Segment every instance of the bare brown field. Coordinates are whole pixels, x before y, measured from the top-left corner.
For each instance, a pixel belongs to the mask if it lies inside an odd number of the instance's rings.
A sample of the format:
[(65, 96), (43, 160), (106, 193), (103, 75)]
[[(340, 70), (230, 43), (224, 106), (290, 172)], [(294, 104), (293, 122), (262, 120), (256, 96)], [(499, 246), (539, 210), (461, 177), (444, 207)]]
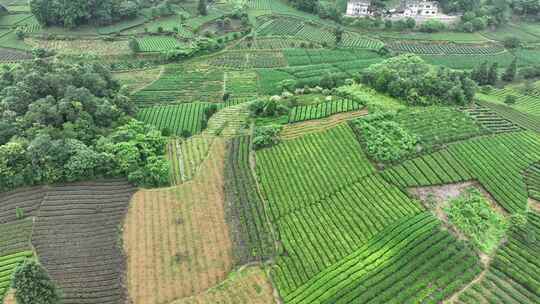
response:
[(223, 139), (216, 139), (210, 151), (210, 156), (202, 165), (200, 172), (194, 179), (176, 187), (152, 190), (141, 190), (134, 195), (125, 223), (123, 235), (124, 247), (127, 258), (127, 287), (131, 300), (136, 304), (148, 304), (169, 303), (175, 300), (197, 295), (222, 282), (233, 267), (232, 246), (224, 212), (224, 176), (225, 143)]
[(330, 117), (318, 120), (314, 120), (286, 125), (280, 134), (280, 138), (287, 140), (297, 138), (308, 133), (319, 132), (329, 129), (345, 121), (364, 116), (368, 114), (367, 110), (361, 110), (359, 111), (344, 113), (337, 114)]
[(250, 267), (233, 274), (233, 275), (217, 287), (196, 296), (175, 301), (170, 304), (212, 304), (216, 303), (227, 304), (267, 304), (274, 303), (273, 290), (266, 273), (259, 267)]

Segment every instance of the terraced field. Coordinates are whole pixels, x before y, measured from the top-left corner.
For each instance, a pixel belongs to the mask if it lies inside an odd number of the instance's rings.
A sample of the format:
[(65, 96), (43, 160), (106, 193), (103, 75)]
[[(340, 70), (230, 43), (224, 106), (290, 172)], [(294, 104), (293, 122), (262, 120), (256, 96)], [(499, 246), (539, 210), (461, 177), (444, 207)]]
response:
[(217, 102), (222, 99), (223, 91), (223, 78), (224, 72), (221, 70), (212, 70), (200, 68), (187, 68), (182, 65), (167, 65), (161, 77), (150, 85), (133, 95), (134, 100), (144, 106), (167, 103), (184, 103), (197, 101), (210, 102)]
[(160, 130), (168, 130), (169, 133), (173, 135), (181, 136), (187, 132), (191, 135), (200, 133), (207, 124), (207, 119), (205, 115), (205, 110), (209, 109), (212, 104), (210, 103), (187, 103), (183, 104), (149, 107), (142, 109), (138, 114), (138, 119), (148, 124), (153, 125)]
[(491, 55), (501, 53), (505, 51), (502, 47), (497, 45), (489, 46), (465, 44), (442, 44), (401, 42), (391, 42), (384, 45), (394, 51), (400, 53), (410, 53), (426, 55)]
[(289, 114), (288, 122), (293, 123), (324, 118), (331, 116), (338, 113), (356, 111), (363, 108), (363, 105), (355, 101), (348, 99), (339, 99), (312, 105), (299, 106), (292, 108)]

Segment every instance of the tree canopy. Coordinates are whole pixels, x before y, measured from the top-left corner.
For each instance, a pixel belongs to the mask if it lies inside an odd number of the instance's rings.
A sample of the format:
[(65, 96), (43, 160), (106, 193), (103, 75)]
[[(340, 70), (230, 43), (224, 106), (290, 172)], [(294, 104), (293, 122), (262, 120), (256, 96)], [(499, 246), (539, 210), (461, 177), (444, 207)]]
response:
[(57, 25), (72, 28), (85, 23), (93, 23), (101, 25), (105, 24), (109, 24), (124, 18), (135, 17), (138, 11), (138, 6), (136, 2), (127, 0), (72, 0), (68, 1), (60, 0), (30, 0), (30, 5), (31, 11), (40, 23), (47, 26), (52, 25)]
[(12, 286), (15, 290), (15, 297), (18, 304), (61, 304), (61, 299), (60, 292), (44, 268), (35, 261), (33, 260), (28, 260), (17, 267), (13, 275), (13, 279)]
[(423, 61), (420, 57), (411, 54), (407, 54), (388, 59), (380, 63), (372, 65), (360, 73), (360, 80), (379, 91), (387, 93), (392, 96), (403, 100), (407, 103), (411, 105), (450, 104), (464, 105), (472, 102), (477, 87), (474, 81), (470, 79), (466, 72), (453, 70), (445, 67), (438, 67), (430, 65)]
[[(0, 74), (0, 191), (24, 185), (47, 183), (68, 182), (105, 176), (127, 176), (136, 184), (154, 185), (163, 183), (163, 177), (154, 178), (136, 173), (141, 168), (149, 166), (162, 173), (167, 164), (161, 157), (165, 142), (160, 133), (149, 127), (142, 127), (131, 121), (130, 115), (136, 112), (129, 98), (121, 92), (120, 84), (112, 79), (110, 72), (101, 64), (68, 64), (38, 60), (11, 68), (5, 68)], [(134, 153), (138, 153), (139, 157), (136, 168), (134, 164)], [(126, 158), (130, 164), (125, 166)]]

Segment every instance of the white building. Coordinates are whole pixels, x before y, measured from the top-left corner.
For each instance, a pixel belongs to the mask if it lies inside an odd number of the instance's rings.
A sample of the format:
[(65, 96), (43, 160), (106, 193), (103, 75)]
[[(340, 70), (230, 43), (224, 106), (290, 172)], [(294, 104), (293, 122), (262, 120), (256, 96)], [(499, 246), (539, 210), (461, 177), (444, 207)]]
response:
[(370, 4), (371, 6), (371, 1), (367, 0), (349, 0), (347, 6), (346, 16), (357, 17), (371, 16), (371, 13), (369, 10)]
[(396, 12), (398, 14), (404, 17), (422, 17), (437, 16), (439, 13), (439, 7), (438, 2), (433, 1), (419, 0), (403, 0), (400, 7)]

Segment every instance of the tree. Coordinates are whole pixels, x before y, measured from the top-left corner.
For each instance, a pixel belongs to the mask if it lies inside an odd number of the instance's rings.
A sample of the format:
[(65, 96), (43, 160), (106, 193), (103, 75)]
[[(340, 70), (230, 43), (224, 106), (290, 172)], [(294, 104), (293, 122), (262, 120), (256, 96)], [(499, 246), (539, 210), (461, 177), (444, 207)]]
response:
[(138, 53), (140, 51), (140, 47), (139, 44), (136, 39), (132, 38), (129, 41), (128, 45), (130, 49), (133, 53)]
[(514, 80), (517, 73), (517, 59), (514, 59), (510, 65), (508, 67), (504, 73), (502, 77), (503, 80), (509, 82), (513, 81)]
[(478, 66), (476, 66), (473, 70), (470, 77), (480, 85), (485, 85), (489, 83), (488, 77), (489, 78), (488, 62), (484, 61), (483, 63)]
[(491, 85), (495, 85), (497, 82), (499, 78), (498, 75), (498, 63), (496, 62), (492, 64), (489, 70), (487, 78), (487, 84)]
[(336, 45), (340, 44), (341, 43), (344, 31), (342, 27), (341, 26), (337, 26), (335, 30), (335, 37)]
[(207, 14), (207, 4), (206, 0), (199, 0), (198, 5), (198, 11), (200, 15), (206, 16)]
[(12, 288), (15, 288), (15, 297), (18, 304), (61, 304), (61, 296), (59, 290), (43, 267), (33, 260), (28, 260), (17, 267), (13, 275)]
[(393, 57), (364, 69), (360, 75), (360, 81), (370, 86), (379, 91), (390, 94), (391, 96), (402, 99), (412, 105), (448, 104), (461, 105), (465, 105), (472, 102), (477, 88), (473, 80), (471, 80), (466, 72), (453, 70), (448, 68), (435, 66), (428, 64), (421, 58), (415, 55), (409, 54)]
[(514, 95), (507, 95), (505, 98), (504, 102), (509, 105), (515, 104), (517, 101), (517, 97)]
[(76, 0), (65, 1), (63, 0), (32, 0), (29, 2), (31, 11), (40, 24), (47, 26), (52, 25), (57, 25), (72, 28), (85, 23), (106, 24), (110, 24), (125, 18), (135, 18), (140, 7), (133, 1), (103, 0), (98, 1)]
[(508, 48), (513, 49), (517, 48), (521, 46), (521, 42), (519, 38), (515, 37), (507, 37), (503, 42), (505, 47)]

